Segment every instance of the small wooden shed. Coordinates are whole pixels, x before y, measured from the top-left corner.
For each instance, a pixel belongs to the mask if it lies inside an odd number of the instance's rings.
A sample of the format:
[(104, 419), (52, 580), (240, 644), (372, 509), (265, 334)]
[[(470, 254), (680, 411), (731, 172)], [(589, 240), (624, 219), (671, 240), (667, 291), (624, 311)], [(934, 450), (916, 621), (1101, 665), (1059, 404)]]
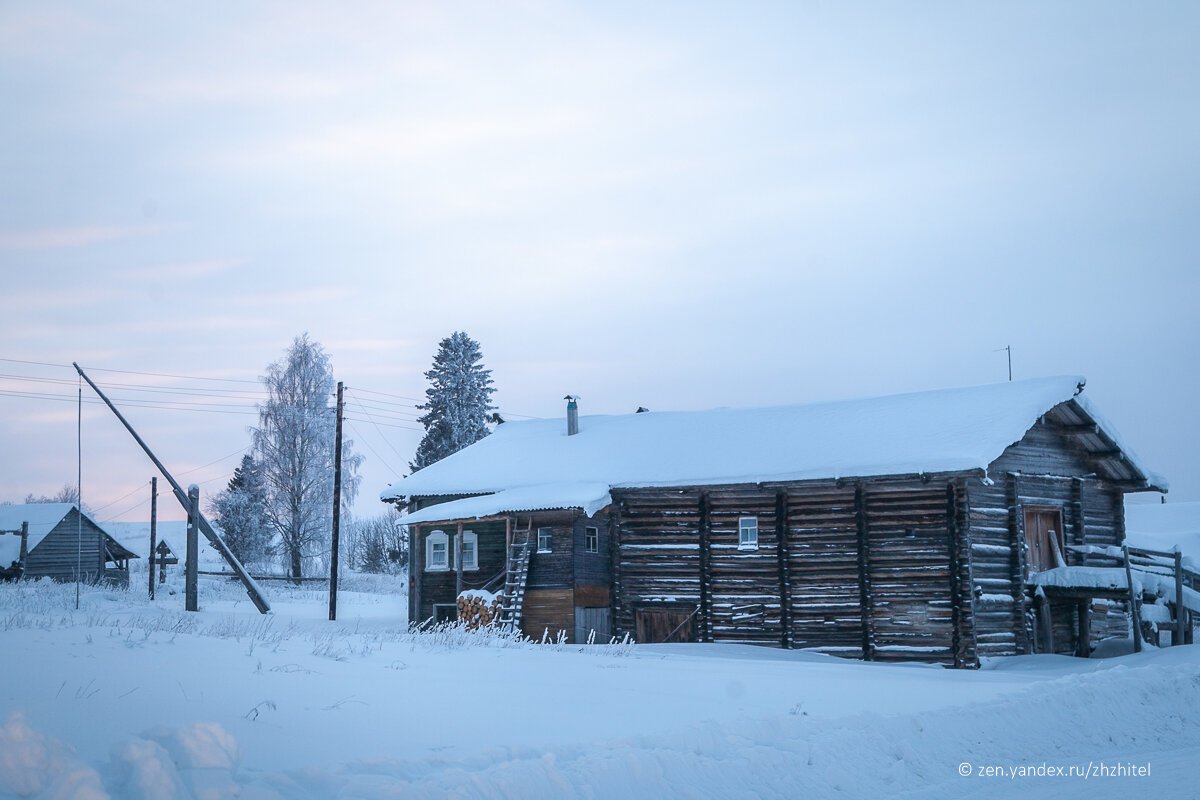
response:
[(128, 560), (140, 557), (116, 541), (86, 514), (81, 514), (74, 503), (49, 503), (0, 506), (0, 540), (0, 563), (11, 571), (13, 562), (20, 562), (21, 530), (25, 529), (27, 553), (19, 570), (23, 578), (49, 577), (61, 581), (74, 581), (77, 575), (87, 583), (105, 581), (128, 585)]
[(1083, 394), (1084, 378), (1065, 376), (1002, 384), (771, 408), (645, 413), (503, 423), (491, 436), (390, 486), (380, 497), (407, 508), (411, 546), (410, 615), (413, 622), (453, 616), (457, 591), (506, 584), (522, 630), (535, 638), (561, 630), (574, 639), (630, 634), (640, 641), (730, 641), (803, 648), (870, 660), (919, 660), (958, 666), (976, 666), (981, 656), (1041, 652), (1087, 655), (1096, 640), (1130, 632), (1129, 604), (1092, 586), (1041, 592), (1037, 574), (1062, 567), (1101, 566), (1104, 553), (1124, 542), (1123, 494), (1166, 489), (1166, 480), (1143, 467)]

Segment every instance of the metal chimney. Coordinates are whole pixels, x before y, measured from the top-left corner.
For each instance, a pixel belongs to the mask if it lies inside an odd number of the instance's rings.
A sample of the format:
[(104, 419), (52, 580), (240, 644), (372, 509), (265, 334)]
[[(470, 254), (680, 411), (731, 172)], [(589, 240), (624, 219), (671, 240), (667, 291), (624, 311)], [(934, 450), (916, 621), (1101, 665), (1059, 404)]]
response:
[(568, 394), (564, 399), (568, 400), (567, 409), (567, 432), (568, 436), (574, 435), (579, 432), (578, 417), (578, 410), (576, 398)]

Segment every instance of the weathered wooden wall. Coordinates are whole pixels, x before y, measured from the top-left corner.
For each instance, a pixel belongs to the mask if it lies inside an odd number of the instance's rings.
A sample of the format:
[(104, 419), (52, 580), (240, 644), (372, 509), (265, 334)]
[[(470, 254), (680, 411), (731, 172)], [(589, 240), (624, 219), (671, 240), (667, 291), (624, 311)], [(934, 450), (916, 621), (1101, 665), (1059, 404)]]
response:
[(575, 605), (573, 588), (557, 588), (553, 589), (530, 589), (526, 591), (521, 626), (523, 634), (539, 642), (545, 637), (554, 640), (561, 632), (566, 634), (568, 641), (573, 641), (575, 629), (574, 609)]
[[(701, 604), (701, 495), (700, 490), (644, 489), (619, 493), (618, 504), (619, 525), (613, 532), (613, 568), (615, 572), (613, 604), (613, 628), (618, 635), (636, 631), (635, 609), (646, 604), (671, 604), (693, 608)], [(701, 619), (708, 610), (702, 608)]]
[[(574, 520), (572, 549), (574, 556), (574, 584), (579, 585), (608, 586), (611, 582), (610, 529), (613, 524), (612, 515), (606, 511), (602, 511), (591, 517), (579, 516)], [(597, 529), (598, 543), (597, 552), (589, 553), (586, 549), (586, 528), (593, 528)]]
[[(1070, 545), (1119, 546), (1124, 540), (1122, 488), (1097, 477), (1085, 451), (1073, 444), (1071, 434), (1041, 420), (1018, 442), (1010, 446), (988, 469), (990, 485), (975, 479), (968, 481), (971, 571), (977, 591), (974, 606), (979, 655), (994, 656), (1032, 652), (1036, 638), (1033, 623), (1036, 613), (1025, 593), (1028, 557), (1024, 528), (1024, 510), (1031, 505), (1062, 508), (1063, 538), (1068, 547), (1063, 554), (1068, 565), (1113, 566), (1112, 560), (1071, 551)], [(1050, 604), (1055, 652), (1074, 653), (1078, 644), (1078, 606), (1063, 601)], [(1091, 612), (1092, 642), (1123, 633), (1128, 626), (1127, 610), (1115, 604), (1106, 604), (1104, 613)]]
[[(575, 513), (567, 511), (534, 512), (531, 518), (522, 517), (522, 526), (530, 519), (530, 536), (535, 549), (530, 559), (527, 586), (531, 590), (558, 589), (570, 589), (574, 587), (575, 539)], [(550, 527), (552, 532), (550, 552), (536, 551), (538, 529)], [(567, 630), (572, 630), (573, 624)]]
[(818, 649), (832, 654), (860, 658), (864, 656), (863, 602), (860, 581), (858, 521), (854, 486), (840, 487), (830, 484), (786, 493), (789, 562), (791, 582), (792, 645), (796, 647)]
[[(705, 625), (706, 637), (712, 641), (732, 641), (780, 645), (782, 640), (782, 598), (776, 524), (776, 490), (756, 487), (738, 487), (707, 492), (711, 606)], [(757, 516), (758, 545), (756, 550), (739, 550), (739, 517)]]
[(73, 509), (28, 553), (25, 578), (39, 578), (45, 576), (62, 581), (75, 581), (78, 564), (82, 571), (81, 578), (90, 583), (103, 577), (105, 571), (104, 554), (101, 543), (105, 533), (85, 515), (82, 519), (82, 537), (79, 533), (80, 516), (77, 510)]
[[(616, 533), (614, 617), (616, 634), (635, 631), (637, 609), (696, 608), (696, 637), (703, 641), (732, 641), (815, 648), (843, 656), (975, 664), (974, 632), (969, 598), (970, 568), (965, 539), (966, 505), (961, 482), (926, 482), (914, 479), (842, 485), (831, 482), (713, 487), (706, 489), (638, 489), (619, 492), (619, 527)], [(751, 550), (739, 549), (738, 522), (745, 515), (758, 519), (758, 547)]]
[[(454, 537), (457, 533), (457, 524), (421, 524), (413, 526), (416, 536), (410, 532), (412, 576), (410, 583), (410, 621), (419, 623), (433, 616), (434, 604), (455, 604), (457, 599), (457, 575), (454, 558)], [(505, 522), (489, 521), (465, 524), (463, 529), (473, 531), (478, 536), (478, 570), (463, 570), (463, 589), (480, 589), (506, 567)], [(426, 537), (436, 529), (447, 533), (449, 545), (449, 570), (425, 570)]]

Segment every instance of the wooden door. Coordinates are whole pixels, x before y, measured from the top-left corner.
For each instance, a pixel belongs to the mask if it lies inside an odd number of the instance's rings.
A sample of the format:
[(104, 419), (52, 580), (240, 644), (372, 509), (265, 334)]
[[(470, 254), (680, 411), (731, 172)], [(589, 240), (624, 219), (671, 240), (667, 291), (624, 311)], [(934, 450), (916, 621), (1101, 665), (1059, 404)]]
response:
[(694, 614), (692, 609), (680, 608), (642, 608), (635, 611), (636, 638), (637, 642), (647, 644), (670, 642), (694, 642)]
[(1043, 571), (1065, 565), (1064, 542), (1062, 531), (1062, 512), (1060, 508), (1052, 507), (1025, 507), (1024, 514), (1026, 543), (1028, 548), (1028, 565), (1031, 572)]
[(608, 607), (590, 607), (576, 606), (575, 611), (575, 643), (586, 643), (591, 633), (595, 631), (594, 644), (607, 644), (611, 638)]

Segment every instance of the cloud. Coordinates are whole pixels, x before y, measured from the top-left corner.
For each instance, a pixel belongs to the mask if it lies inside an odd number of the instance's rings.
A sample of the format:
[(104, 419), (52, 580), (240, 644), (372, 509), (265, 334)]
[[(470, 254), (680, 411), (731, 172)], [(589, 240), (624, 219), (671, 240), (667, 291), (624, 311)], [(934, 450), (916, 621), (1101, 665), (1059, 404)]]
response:
[(343, 286), (315, 286), (308, 288), (252, 293), (238, 293), (224, 300), (228, 305), (263, 307), (277, 307), (285, 305), (301, 305), (326, 304), (351, 299), (359, 293), (356, 289)]
[(278, 72), (270, 74), (238, 73), (223, 75), (180, 75), (160, 77), (142, 84), (138, 89), (141, 95), (155, 104), (171, 103), (183, 105), (194, 103), (227, 103), (254, 104), (309, 101), (337, 95), (342, 89), (337, 81), (323, 75)]
[(0, 230), (0, 250), (45, 249), (79, 247), (112, 241), (152, 235), (162, 230), (162, 225), (122, 226), (90, 225), (64, 228), (16, 229)]
[(382, 163), (425, 163), (480, 149), (499, 151), (511, 143), (552, 141), (586, 130), (594, 121), (591, 113), (582, 109), (551, 109), (504, 113), (487, 112), (476, 115), (434, 116), (367, 120), (329, 126), (317, 132), (263, 141), (256, 146), (247, 146), (216, 154), (215, 161), (220, 166), (239, 169), (264, 167), (289, 168), (315, 160), (335, 163), (358, 162), (376, 167)]
[(359, 338), (357, 339), (336, 339), (328, 340), (324, 343), (327, 350), (334, 352), (348, 352), (352, 351), (371, 352), (397, 352), (423, 343), (417, 339), (375, 338)]
[(140, 320), (128, 320), (107, 325), (109, 331), (132, 333), (194, 333), (206, 331), (216, 331), (223, 332), (233, 330), (264, 329), (274, 326), (275, 322), (271, 319), (240, 316), (197, 316), (191, 317), (174, 317)]
[(128, 279), (180, 279), (204, 277), (223, 272), (249, 262), (247, 258), (226, 258), (222, 259), (212, 259), (181, 263), (129, 268), (112, 272), (113, 277)]

